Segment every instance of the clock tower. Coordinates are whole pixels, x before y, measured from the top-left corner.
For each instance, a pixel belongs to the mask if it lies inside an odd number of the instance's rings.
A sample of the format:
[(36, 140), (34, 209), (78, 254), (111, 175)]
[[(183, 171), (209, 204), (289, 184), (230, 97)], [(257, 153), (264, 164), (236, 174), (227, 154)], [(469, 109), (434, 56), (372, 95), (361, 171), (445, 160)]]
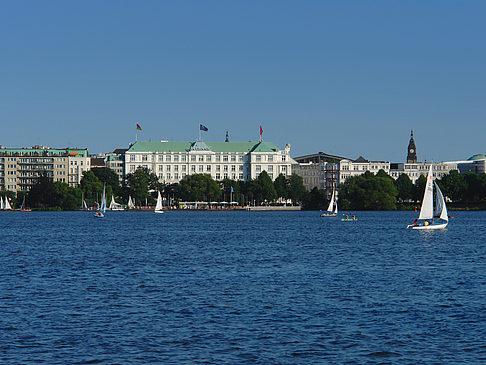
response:
[(414, 141), (413, 134), (413, 130), (411, 130), (411, 135), (408, 147), (407, 159), (407, 163), (416, 163), (417, 161), (416, 147)]

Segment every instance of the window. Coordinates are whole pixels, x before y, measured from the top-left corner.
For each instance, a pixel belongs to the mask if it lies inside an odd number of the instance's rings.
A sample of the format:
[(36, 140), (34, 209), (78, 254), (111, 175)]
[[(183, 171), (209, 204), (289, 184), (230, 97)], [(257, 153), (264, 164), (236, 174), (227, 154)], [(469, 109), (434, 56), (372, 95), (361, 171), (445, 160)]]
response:
[(174, 166), (174, 171), (179, 171), (179, 166), (177, 165)]
[(204, 156), (202, 155), (200, 155), (198, 159), (199, 162), (204, 162)]
[(227, 162), (228, 160), (228, 155), (223, 155), (223, 162)]
[(169, 172), (171, 171), (171, 165), (167, 165), (166, 167), (166, 171)]
[(211, 172), (211, 165), (207, 165), (206, 167), (206, 171), (209, 172)]
[(196, 171), (196, 166), (195, 165), (191, 165), (191, 171), (194, 172)]
[(142, 161), (144, 162), (148, 161), (148, 155), (142, 155)]
[(130, 165), (130, 169), (129, 167), (130, 172), (135, 172), (135, 169), (136, 171), (135, 165)]
[(163, 162), (163, 155), (159, 154), (161, 155), (158, 155), (158, 160), (159, 162)]
[(261, 161), (261, 156), (260, 155), (256, 155), (256, 160), (257, 162)]
[(261, 172), (261, 165), (256, 165), (256, 171), (257, 173)]
[(220, 165), (216, 165), (216, 172), (220, 172), (221, 170), (221, 166)]
[(191, 161), (196, 161), (196, 156), (194, 155), (191, 156)]
[(273, 162), (273, 155), (269, 155), (268, 157), (268, 161), (271, 162)]
[(186, 170), (186, 165), (182, 165), (182, 171), (185, 172)]
[(229, 171), (228, 170), (228, 165), (224, 165), (223, 167), (225, 172)]
[(219, 173), (216, 173), (216, 178), (217, 180), (221, 179), (221, 177)]
[(178, 162), (179, 160), (179, 155), (175, 155), (174, 158), (174, 162)]
[(177, 173), (175, 173), (174, 176), (175, 179), (179, 179), (179, 174)]
[(231, 157), (231, 162), (236, 162), (236, 157), (237, 156), (233, 155)]
[(199, 172), (203, 172), (204, 170), (204, 166), (203, 165), (199, 165), (198, 170)]
[(158, 169), (159, 171), (163, 171), (164, 169), (163, 170), (163, 165), (159, 165)]
[(171, 174), (169, 173), (168, 172), (166, 176), (169, 181), (171, 178)]
[(269, 165), (268, 167), (268, 171), (270, 172), (273, 171), (273, 165)]
[(231, 166), (231, 171), (234, 172), (236, 171), (236, 166), (234, 165)]
[[(130, 155), (130, 162), (132, 162), (136, 161), (136, 156), (134, 155)], [(72, 160), (71, 163), (72, 165)]]
[(220, 155), (216, 155), (215, 157), (215, 161), (218, 162), (222, 161), (221, 160), (221, 156)]

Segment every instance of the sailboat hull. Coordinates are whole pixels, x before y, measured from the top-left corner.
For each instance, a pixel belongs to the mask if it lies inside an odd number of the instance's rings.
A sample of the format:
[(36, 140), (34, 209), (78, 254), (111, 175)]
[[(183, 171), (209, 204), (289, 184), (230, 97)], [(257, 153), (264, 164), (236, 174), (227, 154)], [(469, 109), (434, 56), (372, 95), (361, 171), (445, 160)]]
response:
[(160, 210), (161, 211), (158, 210), (153, 211), (156, 213), (164, 213), (164, 211)]
[(441, 224), (431, 224), (426, 226), (424, 225), (421, 226), (409, 225), (406, 227), (409, 228), (419, 230), (427, 230), (444, 229), (447, 225), (449, 223), (443, 223)]

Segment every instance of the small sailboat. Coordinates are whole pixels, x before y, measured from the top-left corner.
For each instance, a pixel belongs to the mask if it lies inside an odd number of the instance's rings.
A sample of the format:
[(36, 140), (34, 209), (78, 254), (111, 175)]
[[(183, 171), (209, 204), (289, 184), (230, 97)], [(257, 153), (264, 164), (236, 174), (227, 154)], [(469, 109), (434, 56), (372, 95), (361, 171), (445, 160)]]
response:
[(112, 194), (112, 198), (108, 209), (112, 211), (123, 211), (124, 209), (122, 205), (117, 203), (116, 202), (113, 195)]
[(326, 212), (323, 213), (319, 216), (324, 217), (336, 217), (338, 213), (338, 210), (336, 192), (334, 188), (333, 187), (333, 191), (329, 205)]
[[(443, 195), (438, 185), (434, 181), (432, 175), (432, 165), (431, 165), (428, 172), (424, 195), (419, 216), (413, 224), (407, 226), (407, 228), (416, 229), (442, 229), (447, 226), (449, 217), (448, 216), (447, 209)], [(434, 185), (436, 190), (435, 203), (435, 210), (434, 207)]]
[(130, 195), (129, 197), (128, 203), (127, 206), (128, 204), (128, 209), (134, 209), (135, 207), (135, 206), (131, 197)]
[(19, 209), (19, 211), (31, 211), (31, 209), (27, 209), (26, 206), (25, 202), (26, 198), (25, 195), (24, 195), (22, 203)]
[(5, 196), (5, 200), (3, 206), (4, 204), (3, 209), (6, 210), (12, 210), (12, 208), (9, 202), (9, 200), (7, 196)]
[(159, 190), (158, 193), (158, 194), (156, 206), (154, 211), (156, 212), (154, 213), (164, 213), (164, 211), (162, 209), (162, 198)]
[(3, 198), (4, 197), (0, 196), (0, 210), (4, 210), (4, 203)]
[(101, 199), (100, 209), (97, 211), (96, 211), (94, 216), (98, 218), (104, 217), (104, 215), (106, 211), (106, 193), (105, 188), (106, 190), (106, 185), (104, 185), (102, 198)]

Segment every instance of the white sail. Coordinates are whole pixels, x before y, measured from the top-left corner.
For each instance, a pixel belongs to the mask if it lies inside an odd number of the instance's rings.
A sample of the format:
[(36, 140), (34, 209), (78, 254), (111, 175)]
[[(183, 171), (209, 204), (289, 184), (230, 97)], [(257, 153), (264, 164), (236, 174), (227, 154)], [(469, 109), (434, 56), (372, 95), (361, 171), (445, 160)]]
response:
[(433, 204), (433, 184), (432, 169), (432, 165), (430, 165), (429, 171), (427, 176), (427, 180), (425, 190), (419, 217), (418, 219), (432, 219), (434, 215)]
[(4, 204), (3, 197), (0, 196), (0, 210), (4, 210)]
[(157, 201), (155, 209), (155, 212), (159, 212), (157, 213), (163, 212), (162, 207), (162, 198), (159, 190), (158, 194)]
[(329, 205), (327, 209), (327, 212), (332, 213), (333, 213), (334, 208), (335, 196), (335, 191), (333, 188), (333, 191)]
[(113, 194), (112, 197), (109, 207), (110, 210), (112, 210), (117, 207), (115, 206), (117, 205), (115, 201)]
[(134, 204), (132, 200), (131, 196), (129, 196), (128, 204), (128, 208), (131, 209), (135, 208)]
[(335, 191), (334, 193), (334, 210), (333, 212), (336, 216), (338, 212), (338, 210), (337, 197)]
[(105, 213), (106, 209), (106, 195), (105, 190), (106, 186), (104, 186), (102, 198), (101, 203), (100, 209), (101, 213)]
[(82, 202), (82, 209), (87, 210), (88, 209), (86, 201), (83, 199)]
[(7, 197), (5, 197), (4, 208), (4, 210), (11, 210), (12, 208)]
[(436, 192), (436, 212), (435, 216), (446, 221), (448, 221), (448, 214), (444, 198), (442, 193), (438, 185), (435, 182)]

